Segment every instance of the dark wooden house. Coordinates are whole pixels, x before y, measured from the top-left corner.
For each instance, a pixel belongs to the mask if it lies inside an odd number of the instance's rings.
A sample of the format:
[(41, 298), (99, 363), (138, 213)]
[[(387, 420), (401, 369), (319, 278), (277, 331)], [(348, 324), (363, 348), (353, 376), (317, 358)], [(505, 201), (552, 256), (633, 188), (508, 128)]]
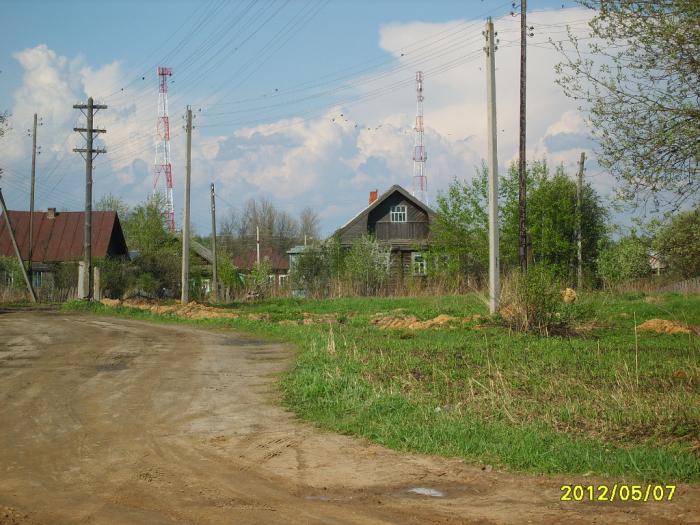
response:
[(381, 243), (390, 247), (391, 257), (390, 263), (393, 276), (402, 280), (407, 276), (424, 276), (427, 272), (426, 260), (423, 254), (428, 245), (430, 227), (435, 217), (434, 211), (399, 185), (394, 185), (379, 197), (376, 191), (370, 192), (369, 205), (336, 232), (342, 247), (350, 247), (355, 240), (364, 235), (372, 235)]

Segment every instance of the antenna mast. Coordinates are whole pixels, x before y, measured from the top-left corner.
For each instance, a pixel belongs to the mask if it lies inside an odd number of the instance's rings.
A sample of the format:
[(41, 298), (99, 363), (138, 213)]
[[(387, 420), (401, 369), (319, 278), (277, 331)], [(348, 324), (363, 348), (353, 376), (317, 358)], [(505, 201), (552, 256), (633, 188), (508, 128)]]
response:
[(175, 231), (175, 219), (173, 197), (173, 187), (172, 168), (170, 158), (170, 133), (167, 96), (168, 86), (168, 77), (172, 76), (172, 68), (162, 67), (157, 67), (157, 73), (159, 80), (158, 113), (156, 127), (156, 145), (153, 186), (154, 195), (157, 191), (158, 183), (161, 176), (165, 177), (166, 193), (165, 218), (168, 229), (171, 233)]
[(425, 164), (427, 157), (423, 140), (424, 129), (423, 116), (423, 72), (419, 70), (416, 75), (417, 113), (416, 115), (414, 151), (413, 158), (414, 163), (413, 176), (413, 189), (412, 194), (422, 202), (427, 202), (427, 179), (425, 169)]

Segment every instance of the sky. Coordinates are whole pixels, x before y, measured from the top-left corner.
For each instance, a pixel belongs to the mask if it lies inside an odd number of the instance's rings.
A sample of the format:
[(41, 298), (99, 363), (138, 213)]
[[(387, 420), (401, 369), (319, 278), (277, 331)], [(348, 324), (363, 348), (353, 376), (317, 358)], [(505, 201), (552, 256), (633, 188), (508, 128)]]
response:
[[(424, 113), (429, 205), (455, 178), (470, 180), (487, 155), (486, 88), (483, 31), (486, 18), (492, 16), (499, 39), (496, 66), (499, 167), (503, 170), (518, 157), (519, 16), (512, 16), (513, 3), (494, 0), (425, 1), (411, 0), (206, 0), (38, 1), (0, 0), (5, 20), (0, 51), (0, 109), (10, 112), (12, 129), (0, 142), (1, 185), (9, 209), (28, 209), (32, 138), (28, 134), (35, 111), (39, 116), (36, 209), (80, 210), (84, 207), (85, 161), (71, 149), (85, 146), (73, 129), (85, 120), (72, 106), (90, 96), (109, 107), (96, 115), (95, 124), (107, 130), (95, 144), (108, 150), (95, 161), (93, 192), (95, 202), (104, 194), (115, 194), (134, 207), (153, 191), (158, 90), (157, 65), (173, 68), (168, 90), (176, 222), (180, 225), (185, 168), (184, 116), (187, 105), (194, 111), (191, 206), (194, 231), (206, 235), (210, 227), (209, 184), (216, 184), (218, 220), (241, 209), (248, 198), (266, 197), (293, 216), (309, 205), (320, 217), (322, 233), (327, 236), (366, 206), (369, 191), (397, 184), (412, 190), (416, 70), (424, 73)], [(584, 37), (592, 13), (570, 1), (531, 0), (528, 4), (528, 25), (533, 26), (528, 48), (527, 159), (547, 158), (552, 167), (562, 163), (573, 178), (581, 151), (587, 152), (586, 177), (606, 200), (612, 196), (615, 181), (596, 164), (594, 146), (576, 102), (566, 98), (556, 84), (554, 67), (562, 58), (548, 41), (565, 39), (567, 28)]]

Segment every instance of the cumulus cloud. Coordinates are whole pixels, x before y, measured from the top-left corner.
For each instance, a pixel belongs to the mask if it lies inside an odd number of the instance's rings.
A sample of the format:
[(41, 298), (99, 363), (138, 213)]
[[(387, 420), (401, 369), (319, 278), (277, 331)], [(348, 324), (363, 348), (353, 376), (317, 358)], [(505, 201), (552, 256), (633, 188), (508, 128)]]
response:
[[(310, 205), (321, 215), (324, 232), (329, 233), (366, 205), (368, 191), (400, 184), (409, 189), (412, 183), (415, 104), (414, 77), (417, 68), (425, 72), (425, 143), (428, 155), (427, 170), (430, 201), (455, 178), (470, 178), (487, 153), (483, 21), (456, 20), (444, 23), (391, 23), (379, 28), (378, 44), (395, 62), (386, 69), (351, 80), (342, 93), (354, 100), (334, 106), (313, 119), (300, 111), (298, 116), (213, 135), (206, 125), (195, 128), (193, 144), (192, 199), (193, 219), (205, 229), (208, 222), (208, 183), (216, 182), (218, 195), (238, 208), (250, 197), (266, 196), (291, 213)], [(82, 170), (79, 157), (70, 151), (81, 139), (70, 131), (79, 114), (71, 106), (90, 95), (109, 104), (109, 109), (98, 114), (97, 123), (108, 130), (101, 138), (109, 152), (98, 159), (95, 196), (112, 191), (133, 204), (151, 192), (156, 110), (155, 81), (150, 86), (117, 90), (127, 76), (119, 60), (95, 68), (87, 65), (82, 57), (64, 58), (43, 44), (14, 54), (24, 70), (23, 85), (17, 90), (12, 111), (15, 121), (30, 122), (34, 110), (45, 116), (44, 144), (54, 155), (54, 160), (67, 155), (66, 165), (76, 172), (65, 179), (75, 186), (74, 195), (81, 196)], [(573, 173), (580, 151), (585, 150), (595, 170), (595, 161), (584, 121), (572, 101), (566, 98), (555, 83), (554, 65), (560, 58), (551, 46), (543, 43), (555, 26), (561, 35), (566, 21), (587, 19), (591, 12), (578, 8), (532, 12), (528, 18), (536, 34), (528, 51), (528, 158), (547, 157), (552, 164), (564, 163)], [(494, 20), (500, 39), (497, 62), (498, 145), (501, 170), (517, 158), (518, 134), (519, 20), (509, 16)], [(179, 217), (184, 173), (184, 136), (177, 104), (171, 100), (171, 138), (175, 185), (175, 202)], [(0, 162), (12, 164), (28, 157), (29, 141), (17, 134), (7, 139)], [(604, 175), (593, 179), (599, 190), (609, 193), (612, 182)], [(388, 85), (393, 85), (391, 92), (381, 92)], [(581, 22), (574, 31), (584, 32)]]

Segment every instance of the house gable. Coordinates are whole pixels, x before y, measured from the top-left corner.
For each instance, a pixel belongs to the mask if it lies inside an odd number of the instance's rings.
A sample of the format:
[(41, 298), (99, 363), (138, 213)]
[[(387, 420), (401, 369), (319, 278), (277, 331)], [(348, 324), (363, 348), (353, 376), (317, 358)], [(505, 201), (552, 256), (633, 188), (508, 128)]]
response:
[[(337, 231), (341, 244), (348, 246), (356, 239), (367, 234), (375, 235), (379, 241), (399, 246), (409, 246), (422, 243), (427, 239), (430, 225), (435, 215), (431, 209), (400, 186), (394, 185), (386, 192)], [(405, 222), (391, 222), (391, 209), (395, 206), (405, 206), (406, 213)]]

